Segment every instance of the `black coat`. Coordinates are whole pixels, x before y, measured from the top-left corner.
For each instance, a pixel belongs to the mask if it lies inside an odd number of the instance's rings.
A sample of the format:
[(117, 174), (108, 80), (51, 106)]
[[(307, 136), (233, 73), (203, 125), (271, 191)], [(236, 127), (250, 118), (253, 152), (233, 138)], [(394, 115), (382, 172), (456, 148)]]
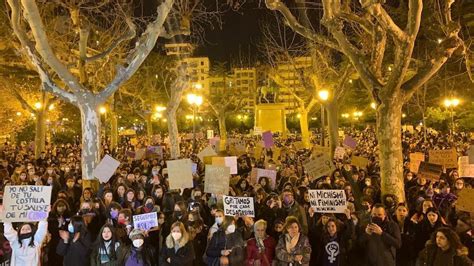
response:
[[(445, 266), (472, 266), (473, 262), (466, 256), (468, 252), (466, 248), (456, 251), (451, 249), (445, 252), (441, 251), (436, 244), (432, 243), (429, 241), (424, 249), (420, 252), (418, 264), (416, 265), (425, 266), (431, 266), (435, 265), (436, 258), (442, 258), (444, 263), (446, 262)], [(438, 253), (442, 253), (441, 256), (437, 257)], [(437, 262), (439, 265), (440, 261)]]
[[(160, 261), (159, 265), (172, 266), (170, 265), (185, 266), (193, 266), (193, 261), (196, 259), (192, 242), (187, 242), (185, 246), (181, 247), (176, 251), (175, 251), (174, 247), (170, 248), (166, 246), (161, 250)], [(167, 261), (168, 258), (170, 258), (170, 262)]]
[(401, 238), (400, 231), (396, 223), (386, 218), (381, 227), (383, 231), (382, 235), (373, 234), (369, 235), (365, 233), (361, 236), (361, 241), (362, 247), (365, 247), (366, 253), (365, 259), (366, 263), (363, 265), (372, 266), (396, 266), (396, 250), (401, 247)]
[(86, 234), (82, 236), (75, 242), (71, 239), (69, 241), (66, 245), (62, 239), (58, 245), (56, 250), (58, 255), (63, 256), (63, 265), (68, 266), (82, 266), (90, 264), (91, 242), (90, 235)]

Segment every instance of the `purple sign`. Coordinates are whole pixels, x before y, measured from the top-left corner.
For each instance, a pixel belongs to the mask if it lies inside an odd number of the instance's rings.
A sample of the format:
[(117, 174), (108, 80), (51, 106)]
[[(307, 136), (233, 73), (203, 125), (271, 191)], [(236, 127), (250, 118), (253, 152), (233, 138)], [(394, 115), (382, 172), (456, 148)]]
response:
[(273, 136), (271, 132), (272, 131), (266, 131), (262, 133), (262, 137), (264, 142), (264, 147), (266, 148), (270, 148), (274, 146)]
[(350, 137), (351, 136), (346, 136), (343, 142), (343, 144), (351, 148), (352, 149), (354, 149), (357, 145), (357, 141)]

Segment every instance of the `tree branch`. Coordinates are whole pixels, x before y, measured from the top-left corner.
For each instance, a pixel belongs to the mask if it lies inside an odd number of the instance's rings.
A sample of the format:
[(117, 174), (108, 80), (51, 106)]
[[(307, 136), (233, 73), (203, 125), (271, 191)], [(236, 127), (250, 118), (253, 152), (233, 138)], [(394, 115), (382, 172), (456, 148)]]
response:
[(10, 89), (11, 92), (15, 98), (19, 101), (23, 108), (24, 109), (34, 114), (36, 114), (36, 110), (30, 105), (29, 105), (25, 99), (17, 90), (17, 89), (12, 88), (14, 89)]

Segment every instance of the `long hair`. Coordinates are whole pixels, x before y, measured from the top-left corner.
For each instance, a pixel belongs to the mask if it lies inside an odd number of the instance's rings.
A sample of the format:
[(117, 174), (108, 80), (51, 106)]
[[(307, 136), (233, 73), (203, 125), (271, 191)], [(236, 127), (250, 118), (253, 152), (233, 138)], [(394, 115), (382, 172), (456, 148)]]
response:
[(444, 226), (439, 228), (431, 235), (431, 242), (436, 245), (436, 236), (438, 232), (439, 232), (443, 233), (446, 237), (449, 243), (449, 248), (452, 250), (456, 251), (461, 250), (466, 247), (462, 244), (459, 237), (456, 232), (449, 228)]
[(82, 216), (76, 215), (72, 217), (71, 216), (70, 222), (73, 225), (74, 229), (74, 234), (70, 234), (72, 235), (69, 237), (73, 238), (75, 233), (80, 233), (80, 239), (82, 239), (88, 234), (87, 227), (84, 221)]
[[(117, 256), (115, 248), (116, 248), (116, 243), (118, 243), (116, 234), (114, 226), (110, 224), (105, 224), (100, 230), (95, 245), (99, 250), (98, 255), (100, 256), (101, 252), (99, 251), (103, 250), (108, 257), (110, 261), (118, 259), (117, 258)], [(102, 234), (105, 228), (107, 228), (111, 231), (112, 235), (111, 239), (109, 240), (111, 241), (109, 246), (110, 250), (107, 249), (105, 244), (105, 240), (103, 239)]]
[(31, 230), (30, 242), (29, 242), (28, 246), (33, 247), (35, 247), (34, 240), (34, 236), (36, 232), (36, 228), (31, 224), (29, 223), (25, 223), (18, 227), (18, 241), (20, 245), (21, 248), (22, 246), (22, 242), (23, 238), (20, 237), (20, 233), (23, 226), (28, 225), (30, 226)]

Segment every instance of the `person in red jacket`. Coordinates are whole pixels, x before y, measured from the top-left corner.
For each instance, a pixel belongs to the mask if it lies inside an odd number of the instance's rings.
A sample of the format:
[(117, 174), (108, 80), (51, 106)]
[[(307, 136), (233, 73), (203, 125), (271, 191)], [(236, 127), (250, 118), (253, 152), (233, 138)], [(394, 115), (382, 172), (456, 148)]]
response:
[(248, 239), (246, 250), (247, 250), (246, 265), (249, 266), (271, 266), (275, 254), (276, 242), (272, 237), (266, 234), (267, 222), (264, 220), (259, 220), (254, 223), (254, 228), (255, 238)]

